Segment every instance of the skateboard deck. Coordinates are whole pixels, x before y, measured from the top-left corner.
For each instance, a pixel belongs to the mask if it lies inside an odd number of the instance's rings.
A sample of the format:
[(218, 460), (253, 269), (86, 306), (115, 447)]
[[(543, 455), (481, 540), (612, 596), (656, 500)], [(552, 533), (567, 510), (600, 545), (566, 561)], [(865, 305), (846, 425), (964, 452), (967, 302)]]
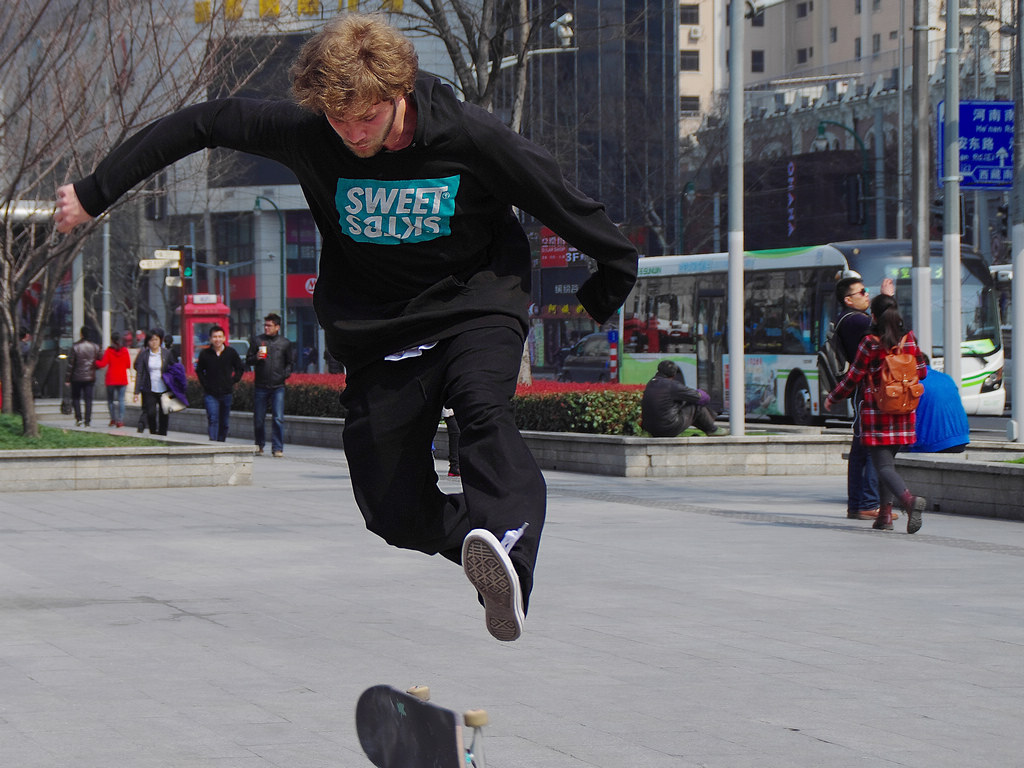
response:
[(466, 754), (459, 717), (453, 712), (386, 685), (376, 685), (364, 691), (358, 701), (356, 709), (356, 729), (361, 746), (373, 764), (379, 768), (466, 768)]

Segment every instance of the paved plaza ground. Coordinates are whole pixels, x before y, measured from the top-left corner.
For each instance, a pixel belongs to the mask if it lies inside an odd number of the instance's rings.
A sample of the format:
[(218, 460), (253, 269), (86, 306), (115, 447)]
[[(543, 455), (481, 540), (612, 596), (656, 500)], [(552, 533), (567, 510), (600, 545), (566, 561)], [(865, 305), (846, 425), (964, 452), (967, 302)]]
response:
[(7, 768), (302, 768), (368, 766), (354, 733), (354, 706), (360, 692), (374, 683), (431, 685), (435, 702), (455, 709), (486, 708), (491, 718), (485, 745), (491, 768), (732, 768), (788, 766), (1007, 766), (1024, 764), (1024, 524), (927, 514), (920, 534), (882, 533), (844, 517), (844, 491), (833, 478), (628, 479), (548, 472), (549, 510), (531, 610), (522, 640), (506, 645), (489, 638), (473, 591), (458, 568), (444, 560), (390, 548), (365, 531), (351, 495), (344, 455), (337, 451), (288, 445), (284, 459), (258, 458), (251, 487), (125, 491), (9, 493), (0, 497), (0, 766)]

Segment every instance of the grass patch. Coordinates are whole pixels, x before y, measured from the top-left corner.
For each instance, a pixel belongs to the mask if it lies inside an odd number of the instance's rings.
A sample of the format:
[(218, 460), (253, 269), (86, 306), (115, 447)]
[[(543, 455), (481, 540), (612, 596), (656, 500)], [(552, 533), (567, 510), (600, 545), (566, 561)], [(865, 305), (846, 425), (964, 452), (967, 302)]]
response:
[(133, 446), (148, 447), (167, 445), (167, 442), (127, 436), (113, 435), (105, 433), (63, 429), (40, 425), (40, 438), (27, 438), (22, 435), (22, 418), (18, 415), (0, 414), (0, 450), (57, 449), (97, 448)]

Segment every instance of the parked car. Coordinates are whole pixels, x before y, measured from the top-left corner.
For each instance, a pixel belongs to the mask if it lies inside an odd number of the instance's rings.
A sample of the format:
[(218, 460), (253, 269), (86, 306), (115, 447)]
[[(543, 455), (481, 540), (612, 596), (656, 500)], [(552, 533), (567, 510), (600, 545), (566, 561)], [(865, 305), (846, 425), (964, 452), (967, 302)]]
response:
[(569, 351), (562, 361), (557, 372), (558, 381), (577, 382), (604, 382), (610, 380), (610, 346), (607, 333), (592, 333), (579, 340)]

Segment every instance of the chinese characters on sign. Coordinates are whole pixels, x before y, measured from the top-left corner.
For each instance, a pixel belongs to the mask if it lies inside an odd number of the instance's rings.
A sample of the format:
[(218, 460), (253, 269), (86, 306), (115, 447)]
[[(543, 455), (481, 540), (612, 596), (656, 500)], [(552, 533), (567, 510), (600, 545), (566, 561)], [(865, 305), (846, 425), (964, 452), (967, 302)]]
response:
[[(1012, 188), (1014, 163), (1013, 156), (1014, 118), (1013, 103), (1008, 101), (961, 101), (959, 111), (959, 160), (962, 189), (1008, 189)], [(942, 187), (947, 175), (945, 167), (945, 103), (940, 101), (938, 111), (938, 182)]]

